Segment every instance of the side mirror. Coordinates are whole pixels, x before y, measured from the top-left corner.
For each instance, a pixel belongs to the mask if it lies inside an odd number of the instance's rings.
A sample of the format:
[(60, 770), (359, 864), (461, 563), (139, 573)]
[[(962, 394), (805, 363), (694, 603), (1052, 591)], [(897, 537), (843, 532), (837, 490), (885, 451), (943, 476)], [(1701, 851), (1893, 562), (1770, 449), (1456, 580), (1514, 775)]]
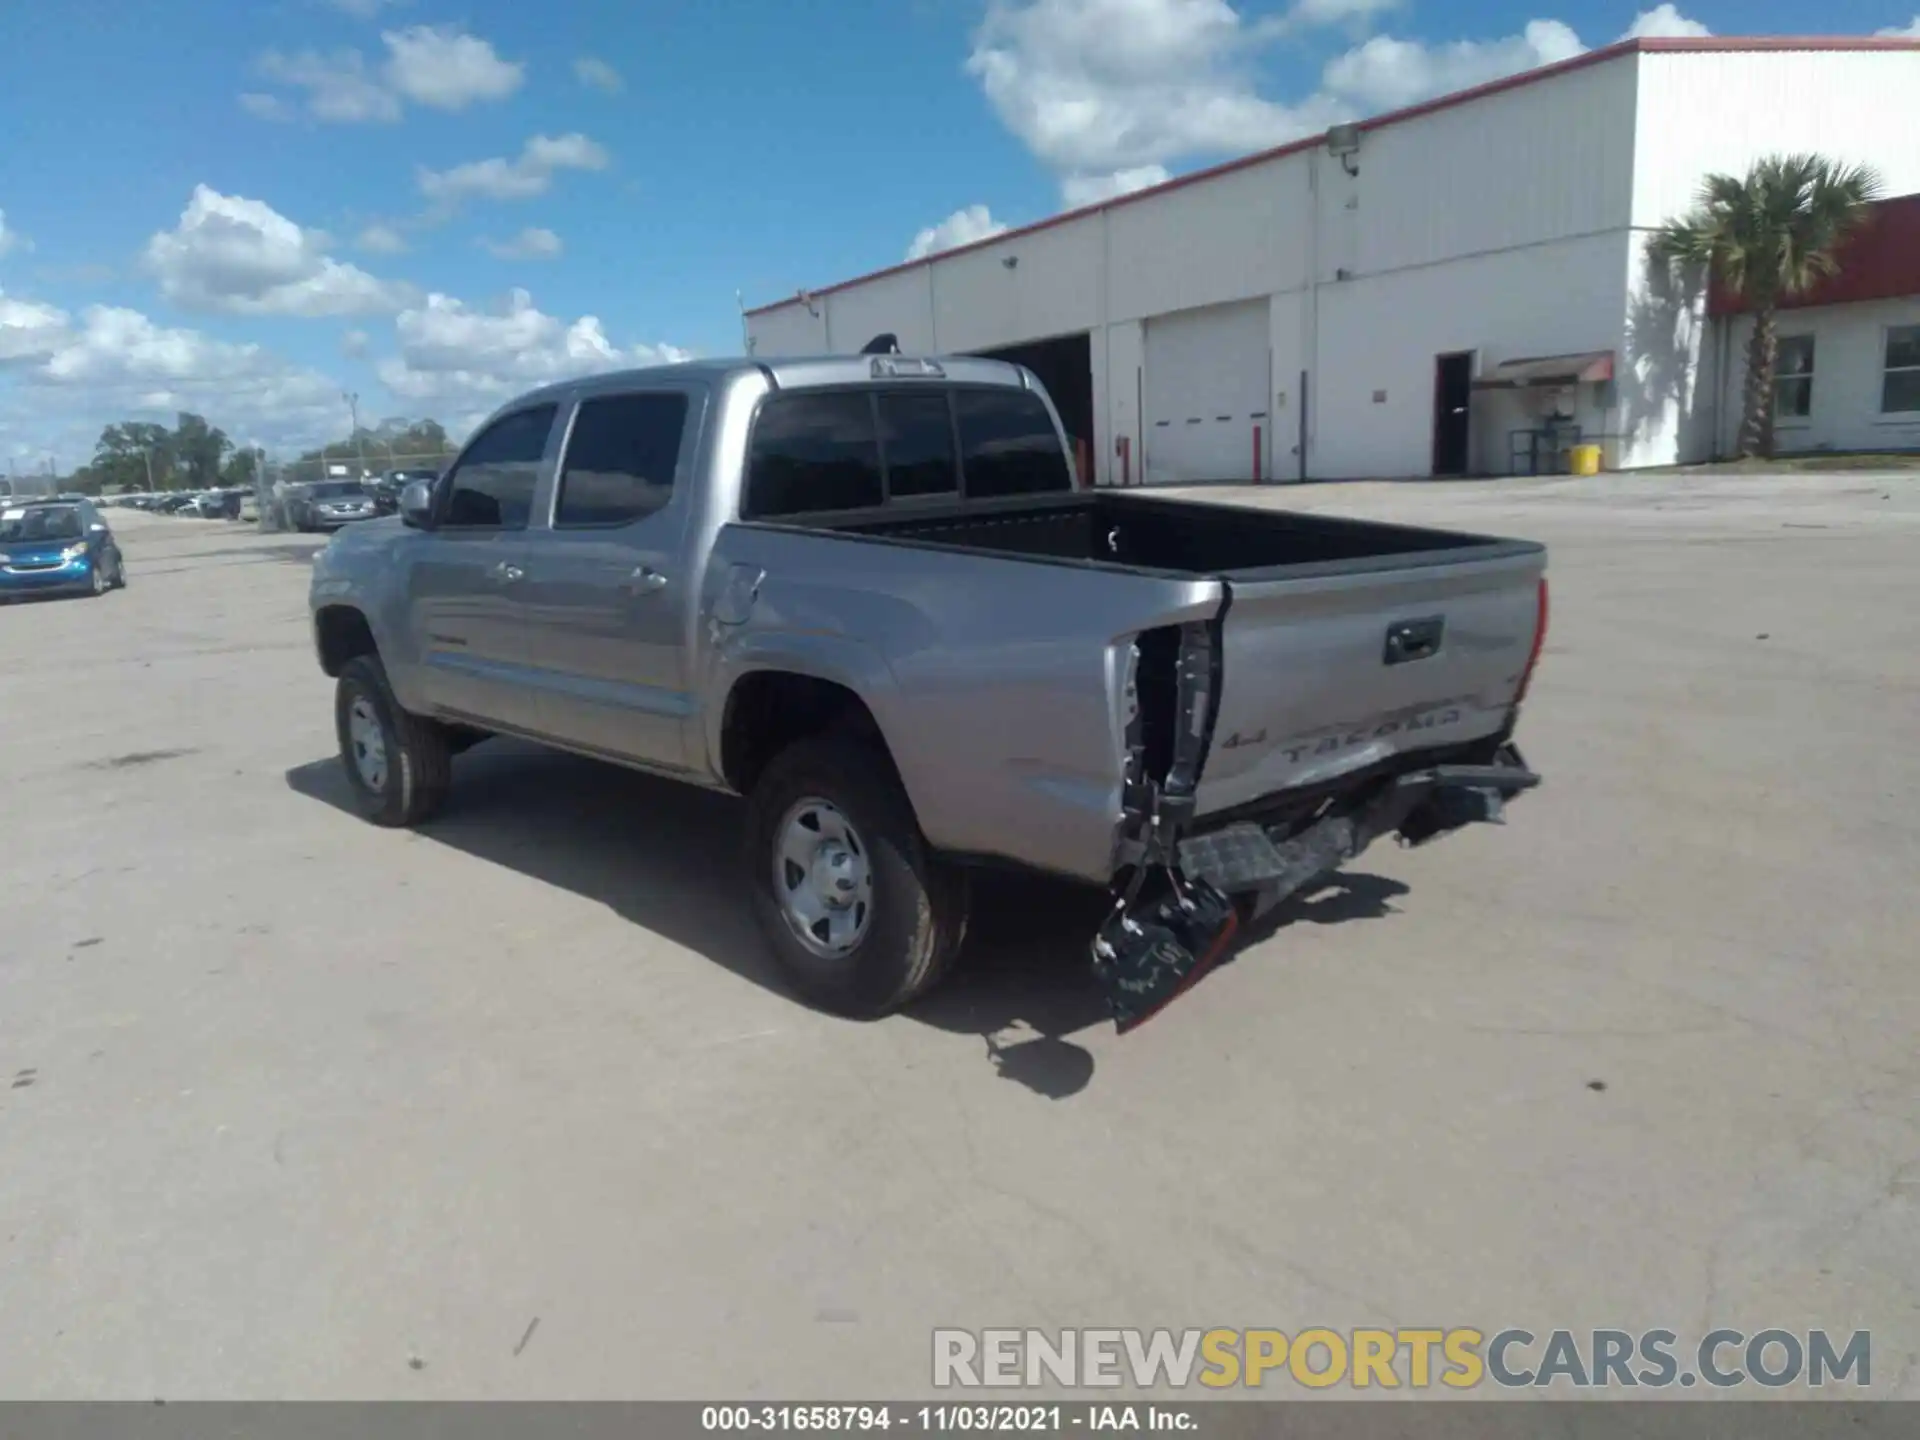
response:
[(416, 480), (408, 483), (402, 491), (399, 502), (399, 510), (404, 524), (415, 528), (432, 529), (433, 487), (425, 481)]
[(105, 523), (96, 521), (90, 524), (89, 529), (91, 533), (100, 534), (106, 533), (108, 528)]

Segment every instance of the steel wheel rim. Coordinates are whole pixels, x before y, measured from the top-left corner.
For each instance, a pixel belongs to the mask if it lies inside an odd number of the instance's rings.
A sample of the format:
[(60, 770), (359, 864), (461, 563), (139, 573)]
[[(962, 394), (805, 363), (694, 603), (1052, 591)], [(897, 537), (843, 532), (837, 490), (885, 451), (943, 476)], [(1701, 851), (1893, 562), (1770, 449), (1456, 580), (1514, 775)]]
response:
[(775, 897), (784, 920), (802, 947), (820, 959), (842, 960), (858, 946), (872, 924), (873, 884), (869, 852), (861, 836), (843, 811), (829, 801), (809, 796), (790, 807), (777, 828), (772, 870)]
[(384, 733), (371, 701), (365, 695), (356, 695), (350, 704), (348, 718), (348, 738), (350, 755), (357, 773), (364, 784), (374, 792), (384, 792), (389, 774)]

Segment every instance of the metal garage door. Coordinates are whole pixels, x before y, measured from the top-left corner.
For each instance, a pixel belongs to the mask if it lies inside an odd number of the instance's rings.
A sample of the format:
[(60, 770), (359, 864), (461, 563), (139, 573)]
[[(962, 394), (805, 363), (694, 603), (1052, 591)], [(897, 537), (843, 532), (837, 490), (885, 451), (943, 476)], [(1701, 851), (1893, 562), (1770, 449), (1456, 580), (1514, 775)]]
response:
[(1146, 323), (1143, 392), (1145, 427), (1145, 477), (1149, 484), (1196, 480), (1243, 481), (1268, 477), (1264, 453), (1256, 462), (1256, 446), (1268, 451), (1269, 325), (1267, 300), (1189, 310), (1152, 319)]

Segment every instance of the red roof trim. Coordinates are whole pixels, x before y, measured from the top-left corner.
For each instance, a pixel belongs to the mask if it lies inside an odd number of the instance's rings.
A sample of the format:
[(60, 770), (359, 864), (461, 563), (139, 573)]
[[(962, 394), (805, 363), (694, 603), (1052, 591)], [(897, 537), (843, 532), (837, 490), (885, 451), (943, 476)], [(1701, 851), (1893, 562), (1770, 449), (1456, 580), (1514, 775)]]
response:
[[(1837, 52), (1864, 51), (1920, 51), (1920, 41), (1894, 37), (1666, 37), (1629, 40), (1358, 122), (1361, 131), (1380, 129), (1631, 54), (1646, 53), (1739, 53), (1796, 51)], [(1098, 213), (1318, 147), (1326, 138), (1323, 132), (1173, 178), (1159, 185), (1072, 210), (923, 258), (902, 262), (806, 293), (817, 298), (1079, 220)], [(800, 303), (797, 296), (746, 310), (747, 317), (761, 316)]]
[[(1822, 278), (1802, 294), (1781, 299), (1777, 308), (1783, 313), (1812, 307), (1920, 297), (1920, 193), (1882, 199), (1869, 208), (1860, 226), (1837, 248), (1835, 273)], [(1716, 318), (1745, 313), (1751, 308), (1745, 297), (1732, 294), (1717, 274), (1710, 283), (1707, 314)]]

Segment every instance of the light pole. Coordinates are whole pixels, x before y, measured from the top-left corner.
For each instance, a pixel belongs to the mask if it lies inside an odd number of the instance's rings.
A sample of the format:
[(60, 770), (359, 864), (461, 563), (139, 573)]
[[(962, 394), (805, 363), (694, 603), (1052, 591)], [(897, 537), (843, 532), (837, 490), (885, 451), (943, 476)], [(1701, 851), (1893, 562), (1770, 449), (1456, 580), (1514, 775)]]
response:
[(366, 475), (366, 468), (364, 448), (364, 441), (361, 435), (357, 414), (358, 395), (353, 392), (343, 392), (343, 398), (349, 407), (350, 419), (352, 428), (351, 435), (356, 447), (361, 475), (355, 478), (364, 479)]

